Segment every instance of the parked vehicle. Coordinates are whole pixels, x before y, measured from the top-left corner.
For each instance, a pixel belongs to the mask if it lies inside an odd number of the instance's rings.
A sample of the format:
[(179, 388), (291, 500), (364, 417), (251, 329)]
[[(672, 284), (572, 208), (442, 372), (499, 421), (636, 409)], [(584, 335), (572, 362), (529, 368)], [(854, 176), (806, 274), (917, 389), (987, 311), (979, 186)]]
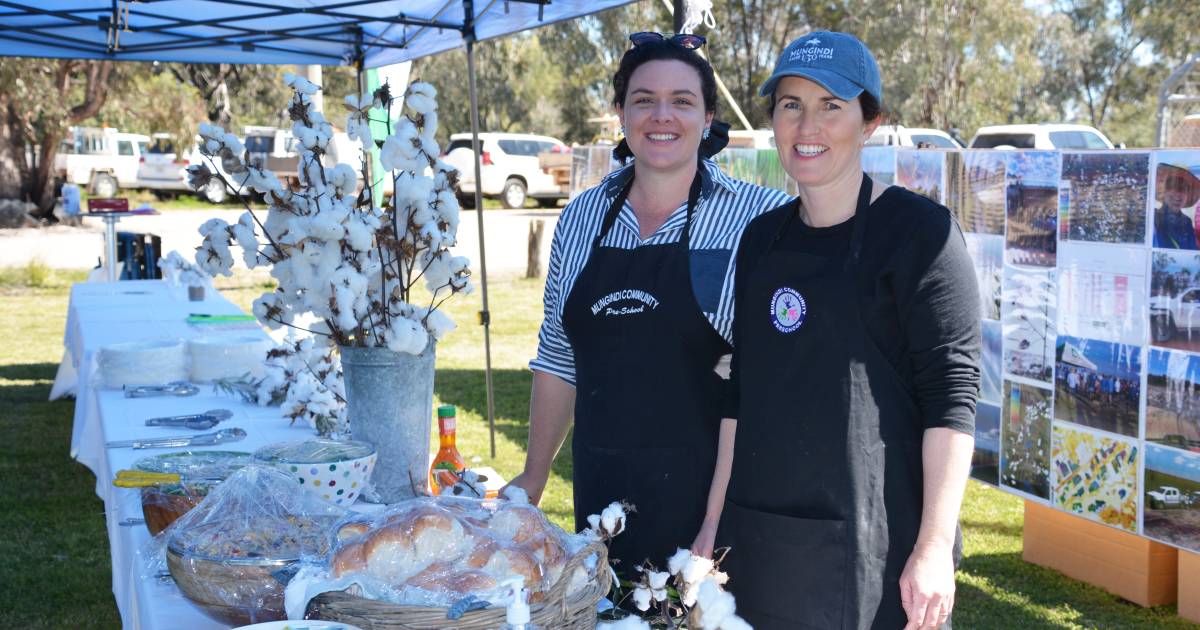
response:
[(864, 145), (866, 146), (891, 146), (958, 149), (964, 147), (948, 133), (938, 129), (928, 128), (914, 128), (897, 125), (880, 125)]
[(1183, 505), (1183, 496), (1179, 489), (1172, 486), (1161, 486), (1157, 489), (1147, 493), (1151, 504), (1152, 509), (1163, 509), (1167, 507), (1179, 507)]
[(1200, 287), (1188, 287), (1174, 297), (1164, 296), (1156, 296), (1149, 299), (1151, 330), (1154, 341), (1160, 343), (1169, 341), (1181, 332), (1187, 334), (1200, 328)]
[(1057, 149), (1114, 149), (1113, 143), (1098, 130), (1086, 125), (1041, 123), (986, 126), (979, 128), (969, 144), (969, 148), (1026, 149), (1052, 150)]
[[(534, 198), (540, 205), (551, 207), (569, 195), (569, 185), (563, 185), (555, 175), (542, 167), (539, 155), (567, 145), (555, 138), (529, 134), (487, 132), (479, 134), (481, 149), (481, 190), (483, 197), (499, 198), (505, 208), (522, 208), (527, 198)], [(471, 133), (452, 134), (443, 160), (459, 170), (459, 201), (466, 207), (471, 207), (476, 186), (474, 168), (474, 155), (471, 145)]]
[(243, 143), (246, 149), (249, 163), (259, 163), (265, 168), (273, 172), (285, 182), (296, 178), (298, 173), (299, 153), (296, 147), (296, 141), (290, 129), (283, 129), (272, 127), (246, 126), (244, 130), (245, 136)]
[(91, 195), (106, 198), (115, 196), (120, 188), (136, 188), (141, 155), (150, 142), (150, 138), (146, 135), (123, 133), (111, 128), (95, 128), (73, 127), (68, 132), (68, 137), (62, 141), (54, 163), (54, 172), (59, 182), (85, 186)]
[(758, 129), (756, 130), (732, 130), (728, 132), (729, 140), (726, 148), (740, 148), (775, 149), (774, 132), (770, 129)]

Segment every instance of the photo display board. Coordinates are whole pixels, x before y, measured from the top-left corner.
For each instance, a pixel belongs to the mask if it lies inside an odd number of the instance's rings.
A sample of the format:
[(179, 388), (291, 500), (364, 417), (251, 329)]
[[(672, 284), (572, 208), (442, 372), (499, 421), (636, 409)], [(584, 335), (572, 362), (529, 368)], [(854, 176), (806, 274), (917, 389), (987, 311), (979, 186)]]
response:
[(1014, 151), (978, 150), (945, 151), (890, 148), (868, 148), (863, 170), (895, 176), (893, 181), (942, 203), (954, 212), (963, 231), (979, 284), (982, 327), (981, 382), (972, 477), (1022, 497), (1192, 552), (1200, 552), (1200, 222), (1200, 150)]

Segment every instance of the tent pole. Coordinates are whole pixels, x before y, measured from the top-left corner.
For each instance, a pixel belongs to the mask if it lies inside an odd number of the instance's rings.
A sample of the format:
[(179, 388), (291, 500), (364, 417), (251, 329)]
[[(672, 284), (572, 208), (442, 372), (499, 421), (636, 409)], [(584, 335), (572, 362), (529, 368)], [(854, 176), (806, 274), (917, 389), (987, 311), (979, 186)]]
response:
[(474, 37), (467, 37), (466, 46), (471, 114), (471, 125), (474, 160), (475, 188), (474, 193), (475, 209), (477, 217), (480, 258), (480, 269), (482, 292), (482, 309), (479, 314), (481, 323), (484, 328), (485, 356), (485, 376), (490, 447), (491, 458), (496, 458), (494, 427), (494, 397), (490, 345), (490, 313), (489, 308), (483, 210), (481, 187), (481, 146), (479, 138), (479, 124), (476, 73), (474, 57)]

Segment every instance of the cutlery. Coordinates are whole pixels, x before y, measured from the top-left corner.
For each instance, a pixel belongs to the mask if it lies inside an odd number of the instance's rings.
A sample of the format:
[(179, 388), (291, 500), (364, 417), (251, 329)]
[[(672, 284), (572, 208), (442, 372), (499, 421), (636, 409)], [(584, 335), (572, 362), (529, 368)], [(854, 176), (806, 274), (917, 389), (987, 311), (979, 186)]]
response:
[(199, 388), (191, 384), (184, 381), (175, 381), (164, 385), (154, 386), (126, 386), (124, 390), (126, 398), (135, 398), (165, 396), (179, 396), (183, 397), (195, 395), (199, 392)]
[(108, 442), (106, 448), (131, 448), (135, 449), (181, 447), (188, 446), (205, 446), (238, 441), (246, 437), (246, 432), (240, 428), (228, 428), (209, 433), (190, 436), (186, 436), (134, 439)]
[(195, 414), (152, 418), (145, 421), (146, 426), (158, 426), (181, 427), (197, 430), (210, 429), (219, 423), (232, 417), (232, 411), (225, 409), (213, 409), (199, 414)]

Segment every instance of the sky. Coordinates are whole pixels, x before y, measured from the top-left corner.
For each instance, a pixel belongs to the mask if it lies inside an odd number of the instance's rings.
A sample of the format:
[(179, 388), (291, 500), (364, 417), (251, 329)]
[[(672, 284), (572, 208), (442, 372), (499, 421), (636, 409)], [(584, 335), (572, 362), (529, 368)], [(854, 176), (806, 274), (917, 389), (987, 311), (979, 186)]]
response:
[[(1158, 376), (1165, 376), (1168, 372), (1168, 364), (1169, 358), (1173, 353), (1169, 351), (1156, 349), (1151, 349), (1149, 356), (1148, 374)], [(1187, 373), (1188, 380), (1194, 383), (1200, 383), (1200, 356), (1190, 355), (1179, 352), (1174, 352), (1174, 354), (1179, 354), (1188, 357)]]
[(1138, 379), (1140, 374), (1140, 347), (1125, 345), (1088, 339), (1084, 339), (1060, 335), (1057, 342), (1057, 349), (1061, 350), (1065, 343), (1070, 343), (1081, 351), (1087, 359), (1096, 364), (1100, 373), (1128, 379)]
[(1177, 477), (1200, 483), (1200, 454), (1196, 454), (1162, 447), (1151, 443), (1146, 443), (1146, 468), (1158, 471)]

